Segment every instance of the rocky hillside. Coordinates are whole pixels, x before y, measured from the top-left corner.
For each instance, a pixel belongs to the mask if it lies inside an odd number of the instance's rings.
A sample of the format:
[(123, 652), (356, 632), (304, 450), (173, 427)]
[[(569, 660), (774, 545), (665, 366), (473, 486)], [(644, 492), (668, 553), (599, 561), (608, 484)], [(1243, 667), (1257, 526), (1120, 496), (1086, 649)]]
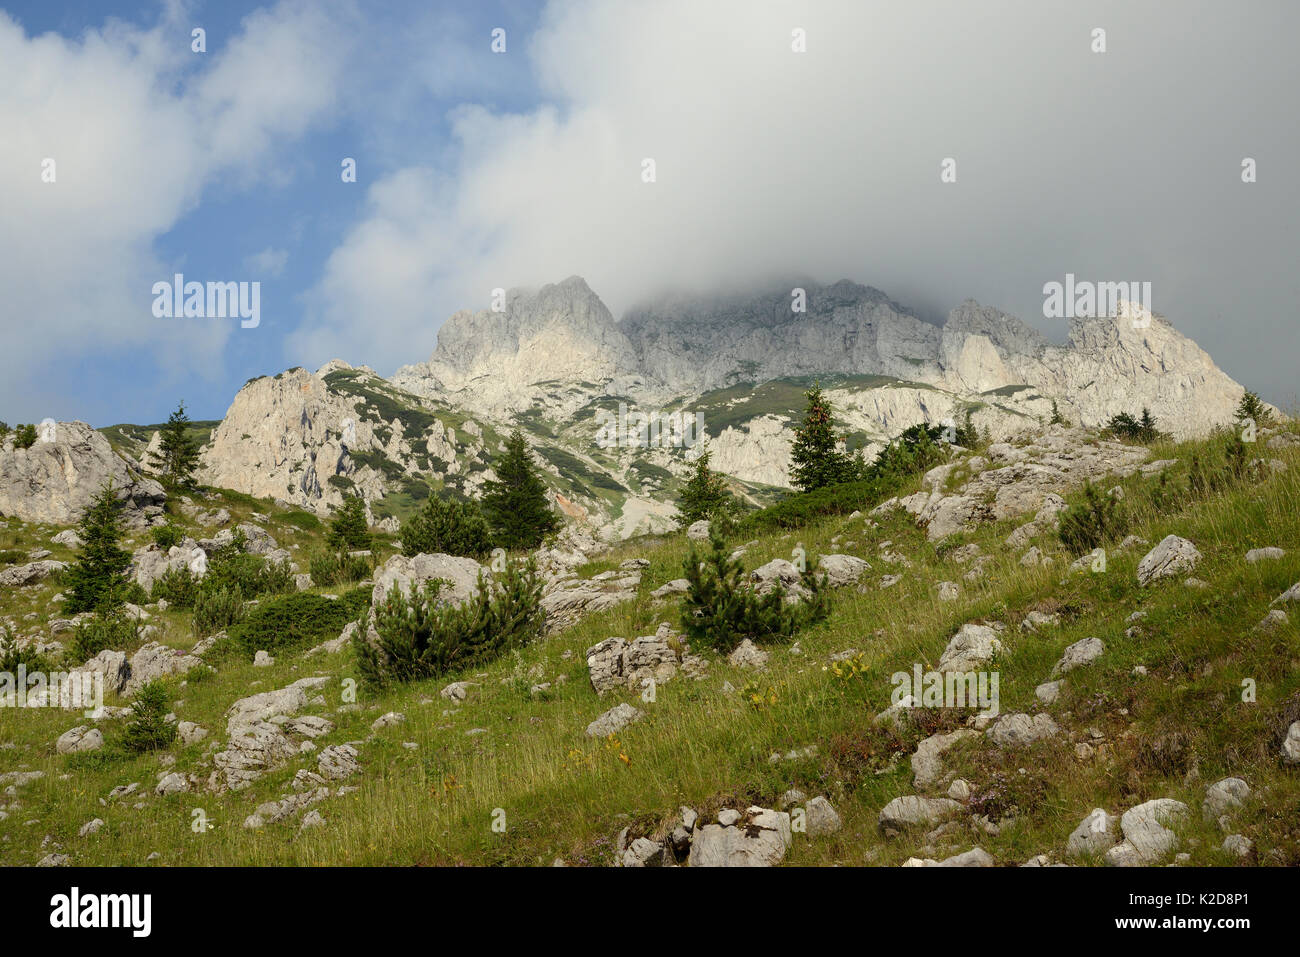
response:
[(688, 448), (607, 446), (599, 441), (604, 416), (641, 412), (698, 416), (717, 468), (733, 478), (738, 495), (762, 503), (789, 486), (789, 450), (807, 386), (825, 384), (854, 445), (872, 454), (905, 429), (919, 423), (972, 424), (1001, 441), (1041, 428), (1057, 412), (1085, 428), (1102, 425), (1118, 412), (1150, 408), (1162, 428), (1179, 437), (1202, 435), (1213, 425), (1229, 423), (1243, 389), (1217, 368), (1207, 354), (1158, 316), (1142, 329), (1129, 320), (1075, 321), (1067, 346), (1056, 346), (1015, 318), (968, 301), (953, 311), (943, 328), (925, 323), (877, 290), (847, 282), (809, 288), (807, 313), (791, 313), (789, 290), (747, 298), (665, 299), (616, 319), (581, 278), (573, 277), (535, 292), (510, 291), (500, 312), (458, 312), (443, 325), (430, 361), (401, 368), (390, 380), (335, 359), (313, 374), (301, 369), (251, 381), (240, 391), (205, 450), (204, 481), (326, 513), (349, 490), (365, 495), (377, 520), (403, 518), (431, 492), (473, 495), (486, 478), (504, 433), (521, 426), (539, 455), (561, 509), (610, 540), (673, 527), (672, 497), (694, 454)]
[[(829, 616), (785, 641), (742, 645), (730, 655), (691, 645), (680, 631), (683, 566), (700, 530), (608, 546), (570, 530), (541, 552), (547, 637), (491, 663), (376, 693), (357, 687), (349, 618), (391, 589), (440, 577), (461, 602), (483, 568), (463, 557), (394, 555), (391, 536), (378, 536), (373, 577), (358, 589), (324, 589), (300, 577), (293, 634), (277, 629), (200, 637), (190, 612), (154, 598), (127, 609), (142, 625), (135, 639), (74, 665), (104, 675), (108, 700), (93, 714), (52, 707), (0, 711), (0, 862), (11, 864), (460, 864), (706, 866), (873, 864), (877, 865), (1300, 865), (1300, 679), (1294, 666), (1299, 575), (1300, 433), (1264, 430), (1239, 471), (1230, 469), (1225, 437), (1149, 448), (1111, 442), (1087, 431), (1057, 427), (964, 453), (916, 478), (896, 497), (768, 533), (756, 516), (727, 542), (756, 592), (797, 583), (800, 556), (826, 576)], [(321, 547), (322, 528), (307, 512), (217, 489), (196, 500), (168, 502), (169, 519), (187, 538), (168, 550), (133, 532), (133, 578), (152, 588), (162, 568), (241, 543), (247, 554), (302, 565)], [(60, 568), (77, 547), (64, 523), (9, 518), (0, 529), (0, 622), (22, 648), (68, 656), (78, 624), (59, 612)], [(138, 690), (150, 679), (164, 680), (180, 737), (162, 750), (133, 755), (118, 745)], [(1067, 551), (1059, 534), (1065, 508), (1082, 503), (1085, 479), (1122, 507), (1128, 525), (1095, 552)], [(931, 693), (956, 674), (984, 676), (958, 704)], [(263, 597), (268, 613), (290, 598)]]

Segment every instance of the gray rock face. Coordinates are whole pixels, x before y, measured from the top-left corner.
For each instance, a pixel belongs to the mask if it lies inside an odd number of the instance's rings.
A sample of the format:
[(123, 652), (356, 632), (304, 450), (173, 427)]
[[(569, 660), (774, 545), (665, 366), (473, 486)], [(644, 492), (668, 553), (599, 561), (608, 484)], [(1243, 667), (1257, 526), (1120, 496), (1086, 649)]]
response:
[(947, 645), (940, 659), (936, 670), (943, 672), (963, 672), (979, 670), (991, 662), (1002, 649), (1002, 644), (994, 630), (989, 626), (968, 622), (961, 627)]
[(728, 655), (728, 661), (732, 666), (751, 670), (760, 671), (765, 668), (769, 659), (769, 653), (755, 645), (750, 639), (746, 638)]
[(635, 598), (641, 579), (639, 570), (603, 572), (588, 580), (569, 577), (555, 579), (546, 586), (540, 603), (546, 615), (548, 633), (554, 633), (570, 626), (587, 616)]
[(1052, 677), (1063, 675), (1077, 668), (1090, 664), (1097, 659), (1104, 653), (1105, 647), (1104, 643), (1100, 638), (1090, 637), (1074, 643), (1067, 647), (1062, 657), (1053, 668)]
[(149, 642), (140, 648), (131, 659), (130, 676), (121, 693), (128, 697), (132, 696), (142, 687), (151, 681), (169, 676), (184, 675), (190, 670), (202, 664), (202, 659), (156, 642)]
[(325, 748), (321, 753), (318, 759), (318, 771), (325, 778), (331, 780), (341, 780), (352, 776), (361, 770), (358, 760), (358, 752), (352, 745), (342, 744)]
[(1190, 812), (1185, 804), (1171, 799), (1156, 799), (1137, 806), (1125, 812), (1121, 819), (1121, 829), (1125, 839), (1105, 853), (1107, 862), (1116, 866), (1142, 866), (1156, 863), (1178, 846), (1176, 833), (1168, 827), (1184, 818)]
[(1240, 809), (1252, 791), (1247, 782), (1240, 778), (1228, 777), (1214, 783), (1207, 788), (1202, 807), (1203, 817), (1207, 822), (1215, 822), (1225, 815)]
[(56, 751), (61, 754), (76, 753), (100, 750), (104, 744), (104, 739), (102, 734), (99, 730), (85, 726), (77, 726), (62, 734), (56, 741)]
[(710, 824), (697, 828), (693, 836), (689, 862), (691, 867), (736, 867), (775, 866), (784, 859), (792, 840), (790, 814), (756, 807), (750, 807), (734, 825)]
[(622, 703), (604, 713), (590, 723), (586, 729), (587, 736), (595, 738), (604, 737), (609, 734), (615, 734), (632, 723), (644, 717), (645, 713), (629, 704)]
[(830, 587), (845, 587), (856, 583), (872, 568), (865, 560), (845, 554), (827, 554), (821, 556), (818, 563), (818, 570), (826, 575), (826, 584)]
[(961, 729), (945, 734), (933, 735), (919, 742), (916, 751), (911, 758), (911, 765), (914, 776), (914, 785), (919, 789), (927, 789), (943, 775), (942, 756), (944, 752), (962, 740), (979, 736), (974, 730)]
[(1027, 746), (1037, 741), (1055, 736), (1060, 729), (1049, 715), (1042, 713), (1032, 716), (1022, 713), (1010, 713), (1002, 716), (986, 730), (986, 735), (992, 743), (1001, 748), (1013, 749)]
[(123, 518), (128, 527), (141, 528), (161, 516), (165, 493), (161, 485), (131, 469), (125, 461), (113, 451), (105, 437), (84, 422), (58, 422), (54, 442), (38, 441), (28, 449), (15, 449), (12, 436), (0, 443), (0, 514), (26, 521), (68, 526), (77, 523), (103, 486), (111, 481), (118, 497), (124, 504)]
[(1281, 755), (1283, 764), (1291, 766), (1300, 765), (1300, 721), (1292, 723), (1289, 727), (1281, 748)]
[(897, 831), (919, 825), (932, 825), (964, 812), (964, 806), (957, 801), (946, 798), (935, 798), (911, 795), (894, 798), (880, 811), (878, 825), (883, 832)]
[(687, 538), (691, 541), (708, 541), (710, 537), (710, 529), (711, 525), (708, 520), (701, 520), (691, 524), (687, 530)]
[(1107, 814), (1104, 809), (1095, 808), (1090, 813), (1068, 837), (1066, 852), (1068, 856), (1074, 857), (1103, 854), (1118, 843), (1120, 839), (1118, 833), (1119, 818)]
[(41, 560), (22, 565), (11, 566), (0, 571), (0, 586), (19, 587), (40, 583), (56, 572), (66, 568), (66, 563), (58, 561), (46, 560)]
[(124, 651), (104, 650), (75, 670), (86, 672), (97, 672), (104, 676), (104, 691), (116, 694), (122, 694), (127, 685), (131, 673)]
[(1169, 535), (1145, 555), (1139, 563), (1137, 570), (1137, 578), (1140, 585), (1145, 586), (1154, 581), (1190, 572), (1200, 560), (1201, 555), (1192, 542), (1174, 535)]
[(681, 661), (680, 653), (671, 645), (672, 634), (665, 626), (654, 635), (638, 637), (630, 643), (621, 638), (612, 637), (588, 649), (586, 655), (591, 683), (597, 694), (602, 695), (613, 688), (641, 689), (644, 683), (651, 681), (662, 683), (669, 681), (677, 674)]
[(392, 588), (397, 587), (409, 596), (412, 586), (422, 586), (434, 579), (441, 579), (444, 583), (438, 600), (455, 604), (465, 601), (475, 593), (480, 574), (486, 574), (486, 569), (470, 558), (440, 554), (418, 554), (412, 557), (398, 554), (391, 557), (375, 570), (372, 592), (372, 606), (378, 606)]

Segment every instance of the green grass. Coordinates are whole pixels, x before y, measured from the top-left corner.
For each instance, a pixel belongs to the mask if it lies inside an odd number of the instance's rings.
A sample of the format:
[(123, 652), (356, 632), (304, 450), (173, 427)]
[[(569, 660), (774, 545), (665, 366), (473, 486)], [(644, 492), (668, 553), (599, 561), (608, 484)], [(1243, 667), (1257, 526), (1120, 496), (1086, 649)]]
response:
[[(162, 755), (70, 757), (53, 752), (57, 735), (84, 719), (57, 711), (0, 711), (4, 769), (41, 769), (47, 776), (19, 791), (20, 808), (0, 822), (0, 862), (33, 864), (48, 833), (78, 865), (140, 864), (155, 850), (164, 864), (493, 864), (608, 863), (620, 828), (661, 829), (684, 803), (701, 811), (772, 802), (789, 786), (827, 795), (845, 820), (837, 835), (811, 840), (798, 834), (788, 861), (794, 865), (899, 864), (925, 844), (922, 834), (887, 841), (876, 828), (877, 813), (893, 796), (914, 793), (907, 757), (921, 732), (905, 735), (897, 763), (869, 720), (890, 703), (892, 673), (934, 663), (959, 625), (983, 618), (1007, 623), (999, 662), (1001, 711), (1040, 710), (1033, 693), (1068, 644), (1095, 634), (1107, 648), (1096, 664), (1072, 673), (1052, 713), (1066, 733), (1025, 751), (999, 755), (980, 740), (964, 742), (946, 754), (945, 767), (970, 781), (975, 793), (1005, 789), (1021, 810), (994, 835), (967, 830), (948, 854), (980, 844), (1002, 864), (1062, 851), (1067, 835), (1094, 806), (1116, 813), (1152, 797), (1174, 797), (1194, 810), (1182, 837), (1192, 865), (1232, 864), (1218, 849), (1223, 837), (1199, 818), (1205, 786), (1228, 773), (1245, 778), (1260, 797), (1240, 815), (1236, 829), (1254, 840), (1263, 862), (1300, 863), (1300, 772), (1278, 762), (1278, 726), (1300, 689), (1297, 619), (1269, 637), (1252, 631), (1272, 599), (1300, 578), (1300, 550), (1255, 566), (1242, 560), (1247, 548), (1300, 542), (1300, 454), (1268, 451), (1290, 467), (1262, 482), (1159, 510), (1149, 500), (1154, 478), (1107, 481), (1124, 487), (1135, 533), (1155, 543), (1171, 532), (1191, 539), (1205, 556), (1194, 574), (1212, 585), (1202, 592), (1172, 580), (1141, 590), (1134, 569), (1146, 548), (1109, 554), (1106, 573), (1065, 575), (1068, 558), (1049, 535), (1035, 541), (1056, 560), (1048, 567), (1024, 568), (1002, 542), (1018, 520), (963, 534), (992, 558), (982, 581), (966, 583), (949, 547), (937, 547), (897, 512), (871, 528), (864, 519), (827, 514), (795, 529), (761, 532), (742, 558), (748, 569), (803, 545), (811, 557), (837, 548), (873, 563), (867, 581), (901, 570), (904, 579), (892, 588), (834, 591), (829, 621), (801, 635), (797, 649), (773, 647), (769, 669), (757, 678), (714, 658), (703, 681), (673, 679), (649, 705), (630, 693), (597, 698), (588, 682), (584, 650), (607, 637), (651, 634), (661, 620), (677, 625), (677, 605), (652, 603), (649, 591), (681, 575), (688, 544), (680, 534), (623, 543), (580, 571), (587, 576), (633, 556), (649, 559), (637, 598), (477, 671), (346, 701), (356, 670), (350, 651), (310, 658), (285, 652), (267, 669), (230, 655), (213, 672), (170, 683), (174, 712), (225, 739), (223, 715), (233, 700), (313, 675), (326, 675), (325, 706), (308, 709), (338, 726), (316, 746), (360, 740), (360, 791), (315, 805), (329, 825), (299, 834), (294, 821), (246, 831), (240, 824), (260, 802), (280, 798), (298, 768), (316, 769), (314, 754), (294, 760), (242, 792), (154, 797)], [(623, 699), (649, 712), (611, 741), (586, 739), (585, 724)], [(267, 524), (303, 565), (320, 532), (293, 527), (277, 509)], [(4, 594), (6, 615), (49, 614), (52, 584)], [(0, 525), (0, 548), (36, 548), (57, 529)], [(162, 641), (183, 649), (194, 641), (184, 613), (155, 614)], [(207, 778), (206, 742), (168, 749), (177, 770)], [(1057, 611), (1062, 624), (1031, 635), (1016, 628), (1030, 609)], [(477, 682), (467, 703), (452, 707), (437, 691), (455, 678)], [(850, 647), (861, 651), (860, 670), (838, 675), (827, 658)], [(879, 544), (887, 539), (914, 562), (906, 571), (878, 560)], [(1096, 729), (1108, 754), (1081, 760), (1074, 752)], [(816, 744), (814, 757), (771, 765), (768, 755)], [(407, 722), (372, 734), (370, 722), (388, 710), (404, 712)], [(112, 787), (136, 781), (142, 794), (100, 806)], [(1182, 471), (1192, 446), (1162, 444), (1152, 457), (1177, 458)], [(939, 602), (935, 582), (959, 581), (959, 600)], [(76, 830), (94, 816), (107, 821), (100, 834), (78, 839)], [(766, 703), (758, 707), (723, 683), (742, 689), (752, 681)], [(1125, 635), (1127, 615), (1146, 610), (1141, 634)], [(196, 808), (214, 825), (202, 834), (190, 829)], [(1241, 701), (1241, 682), (1255, 682), (1256, 702)], [(506, 812), (506, 833), (491, 829), (497, 808)], [(552, 684), (542, 698), (528, 693), (541, 680)]]

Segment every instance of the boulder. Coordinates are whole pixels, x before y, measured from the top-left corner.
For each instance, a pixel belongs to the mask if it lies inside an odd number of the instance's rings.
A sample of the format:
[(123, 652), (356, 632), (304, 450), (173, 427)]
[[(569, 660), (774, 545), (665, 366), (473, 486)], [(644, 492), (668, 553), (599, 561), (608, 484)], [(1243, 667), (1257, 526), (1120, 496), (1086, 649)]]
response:
[(166, 496), (162, 485), (132, 469), (123, 458), (115, 453), (105, 437), (85, 422), (58, 422), (54, 431), (54, 441), (39, 440), (28, 449), (15, 449), (12, 442), (0, 442), (0, 513), (26, 522), (59, 525), (72, 525), (79, 522), (103, 486), (111, 481), (117, 498), (123, 503), (122, 518), (127, 527), (134, 529), (146, 527), (161, 515)]
[(1183, 574), (1193, 570), (1202, 557), (1192, 542), (1174, 535), (1169, 535), (1148, 552), (1140, 561), (1137, 570), (1137, 579), (1140, 585), (1145, 586), (1158, 580)]
[(599, 716), (587, 726), (586, 733), (588, 737), (598, 738), (617, 733), (632, 723), (644, 717), (645, 713), (629, 704), (622, 703)]
[(772, 866), (779, 864), (785, 857), (792, 840), (790, 817), (787, 813), (750, 806), (736, 825), (708, 824), (696, 830), (693, 837), (689, 861), (690, 867), (739, 867)]

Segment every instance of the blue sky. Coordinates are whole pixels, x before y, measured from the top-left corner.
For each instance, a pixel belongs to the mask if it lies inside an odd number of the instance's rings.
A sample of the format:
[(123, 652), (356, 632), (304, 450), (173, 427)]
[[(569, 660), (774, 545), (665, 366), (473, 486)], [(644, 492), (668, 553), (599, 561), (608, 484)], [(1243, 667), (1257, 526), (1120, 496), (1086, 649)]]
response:
[[(493, 290), (583, 276), (616, 314), (661, 290), (750, 290), (795, 276), (870, 283), (937, 322), (966, 297), (1010, 311), (1062, 342), (1065, 324), (1042, 317), (1043, 285), (1069, 274), (1095, 281), (1151, 281), (1154, 308), (1204, 347), (1227, 372), (1280, 405), (1295, 403), (1300, 273), (1293, 264), (1300, 216), (1300, 131), (1294, 121), (1300, 66), (1289, 40), (1300, 32), (1300, 4), (1261, 0), (1241, 9), (1208, 0), (1052, 4), (1033, 0), (897, 0), (584, 0), (145, 2), (0, 2), (0, 420), (81, 419), (96, 424), (161, 421), (182, 397), (195, 418), (220, 418), (245, 379), (338, 357), (388, 374), (431, 353), (439, 324), (458, 309), (485, 310)], [(180, 271), (192, 282), (261, 281), (261, 326), (241, 330), (236, 320), (154, 318), (152, 284)], [(341, 158), (357, 159), (358, 183), (340, 182)], [(957, 158), (957, 183), (939, 182), (944, 158)], [(207, 53), (191, 52), (192, 28), (206, 29)], [(1244, 157), (1258, 162), (1258, 182), (1242, 184)], [(656, 184), (640, 180), (643, 158), (657, 160)], [(507, 52), (491, 52), (491, 30), (506, 29)], [(56, 182), (40, 180), (45, 158), (57, 161)], [(806, 33), (806, 52), (793, 55), (792, 30)], [(1107, 51), (1093, 50), (1095, 28), (1107, 30)]]

